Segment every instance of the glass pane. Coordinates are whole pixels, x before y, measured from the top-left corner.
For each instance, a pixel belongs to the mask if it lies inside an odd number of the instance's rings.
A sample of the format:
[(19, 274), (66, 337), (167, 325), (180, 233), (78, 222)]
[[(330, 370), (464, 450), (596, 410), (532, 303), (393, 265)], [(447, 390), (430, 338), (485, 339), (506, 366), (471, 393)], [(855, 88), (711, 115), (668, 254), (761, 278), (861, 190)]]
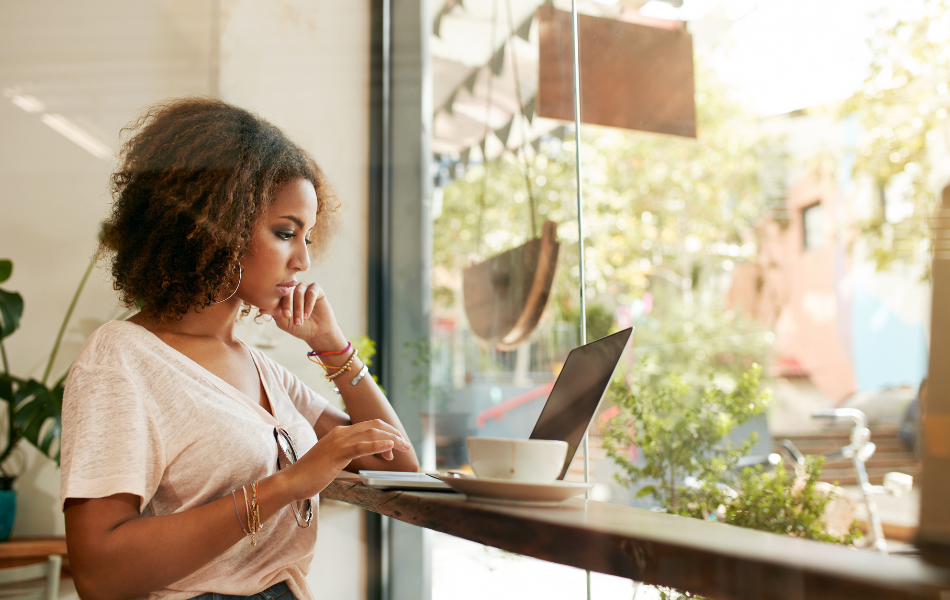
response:
[[(846, 3), (824, 7), (819, 21), (807, 5), (765, 2), (673, 6), (653, 0), (636, 10), (618, 7), (601, 21), (580, 19), (582, 54), (585, 30), (613, 32), (590, 44), (582, 72), (585, 110), (582, 143), (589, 323), (603, 322), (603, 333), (634, 325), (637, 340), (611, 390), (610, 403), (592, 435), (592, 475), (597, 499), (871, 549), (885, 546), (907, 549), (918, 519), (918, 494), (895, 489), (918, 473), (916, 396), (927, 369), (927, 331), (930, 315), (928, 220), (938, 197), (929, 181), (938, 132), (945, 126), (947, 98), (936, 72), (945, 67), (929, 44), (948, 49), (947, 41), (924, 41), (911, 32), (927, 31), (947, 13), (943, 4), (920, 2), (906, 9), (855, 6), (833, 40), (822, 28)], [(618, 87), (603, 64), (642, 74), (642, 87), (677, 98), (669, 64), (636, 53), (647, 40), (660, 44), (662, 28), (689, 39), (696, 132), (663, 130), (656, 121), (674, 119), (662, 104), (639, 120), (617, 114), (636, 110), (628, 104), (599, 102)], [(893, 70), (897, 56), (913, 56), (920, 78)], [(874, 485), (889, 484), (867, 498), (858, 484), (865, 474)], [(802, 500), (812, 474), (821, 502)], [(786, 439), (806, 457), (801, 466), (782, 445)], [(889, 29), (900, 19), (902, 35)], [(857, 452), (867, 464), (847, 459)]]
[[(934, 33), (948, 17), (944, 3), (920, 1), (898, 8), (880, 2), (823, 4), (740, 1), (676, 4), (654, 0), (647, 2), (580, 2), (584, 256), (588, 341), (633, 326), (636, 334), (591, 430), (590, 469), (593, 499), (786, 533), (776, 516), (801, 503), (802, 484), (813, 473), (823, 500), (810, 505), (794, 525), (809, 529), (809, 537), (870, 548), (882, 543), (868, 508), (876, 506), (894, 549), (910, 541), (917, 522), (918, 493), (863, 496), (847, 447), (864, 454), (869, 481), (893, 488), (919, 472), (917, 390), (926, 376), (929, 320), (929, 219), (939, 194), (932, 184), (947, 116), (947, 36)], [(579, 344), (579, 278), (574, 133), (570, 84), (569, 3), (511, 2), (498, 2), (437, 7), (431, 47), (434, 77), (434, 198), (432, 382), (440, 402), (439, 468), (466, 468), (465, 435), (527, 438), (569, 350)], [(510, 265), (536, 264), (512, 252), (540, 234), (544, 220), (555, 222), (559, 254), (547, 302), (530, 333), (506, 344), (504, 324), (524, 315)], [(781, 445), (786, 438), (807, 457), (802, 466)], [(775, 497), (769, 514), (751, 509), (765, 494)], [(579, 452), (566, 479), (584, 477)], [(862, 411), (869, 431), (855, 411), (817, 418), (837, 408)]]
[[(472, 471), (465, 440), (467, 436), (528, 439), (569, 352), (579, 344), (579, 312), (571, 300), (577, 293), (577, 230), (573, 205), (575, 169), (564, 121), (538, 116), (540, 26), (536, 12), (542, 2), (499, 0), (434, 6), (435, 24), (430, 46), (433, 71), (433, 169), (432, 322), (428, 353), (436, 414), (423, 417), (435, 420), (436, 468)], [(585, 572), (516, 556), (444, 536), (433, 537), (433, 598), (458, 597), (460, 587), (451, 584), (452, 573), (466, 572), (466, 592), (476, 598), (499, 592), (518, 579), (536, 595), (539, 580), (548, 581), (552, 597), (574, 597), (585, 592)], [(569, 77), (553, 80), (552, 90), (570, 102), (573, 88)], [(570, 59), (570, 30), (558, 40)], [(583, 471), (572, 467), (566, 478), (582, 481)], [(618, 579), (625, 595), (631, 592), (631, 582)], [(567, 160), (548, 159), (563, 154)]]

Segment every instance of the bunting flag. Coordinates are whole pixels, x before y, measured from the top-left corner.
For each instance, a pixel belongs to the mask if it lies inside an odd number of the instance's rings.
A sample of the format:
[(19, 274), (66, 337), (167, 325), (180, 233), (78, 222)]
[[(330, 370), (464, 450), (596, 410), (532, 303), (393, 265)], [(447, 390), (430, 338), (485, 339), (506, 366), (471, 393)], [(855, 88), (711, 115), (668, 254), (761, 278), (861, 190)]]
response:
[(504, 67), (504, 59), (507, 42), (502, 44), (500, 48), (494, 54), (490, 62), (493, 74), (497, 77), (502, 75)]
[(470, 94), (474, 94), (474, 88), (477, 82), (479, 68), (475, 68), (469, 76), (464, 82), (464, 86)]
[(444, 110), (450, 115), (454, 115), (454, 105), (459, 89), (455, 89), (450, 95), (446, 101), (443, 106)]
[(460, 152), (460, 161), (467, 169), (469, 162), (469, 157), (472, 148), (468, 147)]
[(535, 115), (535, 101), (536, 97), (532, 97), (526, 104), (523, 109), (522, 113), (527, 120), (528, 120), (529, 124), (533, 124), (533, 119)]
[(485, 139), (484, 137), (478, 144), (481, 152), (483, 162), (486, 162), (487, 160), (485, 157), (486, 144), (487, 140), (487, 135)]
[(438, 38), (441, 38), (441, 34), (440, 30), (443, 17), (450, 13), (452, 9), (458, 6), (464, 9), (462, 0), (447, 0), (443, 7), (436, 16), (433, 25), (433, 35)]
[(534, 20), (534, 16), (535, 15), (531, 14), (526, 21), (519, 26), (515, 32), (517, 36), (526, 41), (529, 41), (531, 27)]
[(505, 147), (507, 148), (507, 143), (513, 123), (515, 122), (513, 117), (506, 125), (499, 129), (494, 132), (495, 134)]
[(537, 138), (531, 142), (531, 146), (535, 151), (536, 154), (540, 154), (541, 138), (539, 137)]

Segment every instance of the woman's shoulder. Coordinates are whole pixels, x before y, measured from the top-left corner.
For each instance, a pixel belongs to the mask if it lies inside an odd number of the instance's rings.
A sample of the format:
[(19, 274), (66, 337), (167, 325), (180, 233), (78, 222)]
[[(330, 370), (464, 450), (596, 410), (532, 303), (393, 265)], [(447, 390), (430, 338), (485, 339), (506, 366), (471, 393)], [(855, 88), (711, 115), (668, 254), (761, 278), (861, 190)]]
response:
[(252, 356), (258, 368), (260, 373), (266, 384), (275, 384), (287, 391), (291, 391), (304, 386), (300, 379), (288, 368), (275, 360), (259, 349), (253, 347), (249, 344), (245, 343), (245, 345)]
[(155, 337), (142, 327), (128, 321), (110, 321), (97, 328), (87, 339), (75, 362), (76, 365), (99, 366), (118, 368), (124, 368), (130, 360), (134, 361), (139, 356), (150, 353), (151, 339)]

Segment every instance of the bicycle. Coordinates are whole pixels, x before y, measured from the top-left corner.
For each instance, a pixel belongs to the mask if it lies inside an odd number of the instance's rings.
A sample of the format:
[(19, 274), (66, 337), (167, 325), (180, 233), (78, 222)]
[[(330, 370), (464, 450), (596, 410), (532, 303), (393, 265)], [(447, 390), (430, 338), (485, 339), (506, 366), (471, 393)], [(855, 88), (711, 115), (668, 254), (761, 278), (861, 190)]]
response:
[[(853, 462), (869, 517), (870, 525), (869, 537), (873, 548), (881, 553), (888, 554), (887, 544), (883, 531), (883, 526), (878, 508), (873, 496), (882, 493), (889, 493), (895, 496), (900, 496), (910, 491), (913, 484), (913, 477), (904, 473), (892, 472), (885, 475), (883, 486), (871, 485), (868, 477), (866, 464), (876, 451), (876, 445), (870, 441), (870, 431), (867, 425), (867, 417), (862, 411), (852, 408), (838, 408), (815, 411), (811, 416), (818, 419), (829, 419), (831, 423), (842, 421), (849, 421), (853, 424), (850, 437), (850, 444), (837, 450), (823, 454), (826, 463), (849, 460)], [(805, 458), (789, 439), (784, 439), (781, 446), (789, 453), (795, 462), (797, 472), (804, 468)]]

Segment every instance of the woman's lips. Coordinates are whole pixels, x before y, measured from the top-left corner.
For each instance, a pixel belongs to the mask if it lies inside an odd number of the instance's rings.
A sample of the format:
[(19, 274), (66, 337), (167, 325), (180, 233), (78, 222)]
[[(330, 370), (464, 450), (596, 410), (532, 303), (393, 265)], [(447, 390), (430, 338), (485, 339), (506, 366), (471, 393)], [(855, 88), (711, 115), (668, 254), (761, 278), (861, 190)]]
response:
[(280, 284), (276, 286), (282, 295), (290, 295), (298, 284), (296, 281), (293, 281)]

